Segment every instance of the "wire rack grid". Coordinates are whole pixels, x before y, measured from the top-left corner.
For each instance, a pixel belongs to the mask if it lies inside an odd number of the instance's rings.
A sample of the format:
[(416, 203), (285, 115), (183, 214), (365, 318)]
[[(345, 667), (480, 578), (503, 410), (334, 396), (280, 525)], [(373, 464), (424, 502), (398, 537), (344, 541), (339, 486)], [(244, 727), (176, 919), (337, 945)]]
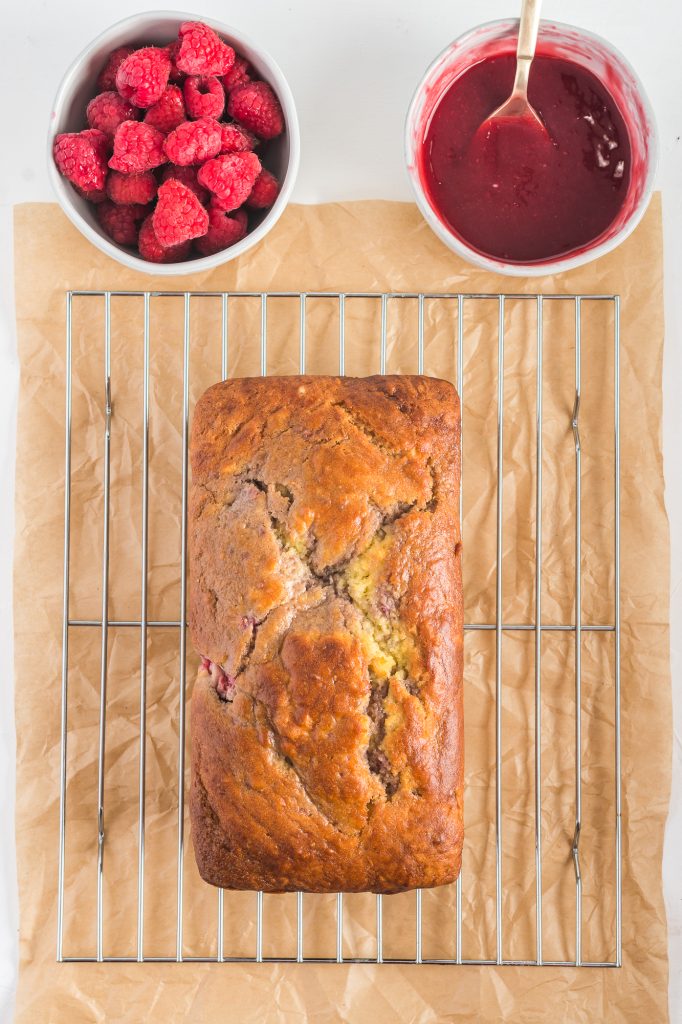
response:
[[(622, 947), (621, 842), (620, 624), (620, 445), (619, 396), (620, 302), (616, 295), (583, 295), (321, 292), (206, 292), (70, 291), (66, 297), (66, 403), (61, 746), (58, 882), (57, 960), (61, 962), (276, 961), (317, 962), (375, 962), (594, 967), (620, 967)], [(285, 299), (298, 303), (298, 370), (305, 374), (311, 342), (309, 323), (311, 306), (321, 300), (336, 304), (338, 316), (338, 374), (346, 374), (346, 311), (351, 300), (365, 300), (378, 306), (379, 332), (375, 372), (387, 372), (388, 312), (393, 303), (413, 302), (417, 308), (416, 372), (425, 373), (425, 308), (428, 302), (455, 305), (456, 386), (463, 400), (465, 310), (481, 302), (497, 304), (497, 393), (495, 530), (495, 621), (465, 623), (466, 638), (480, 630), (494, 635), (494, 725), (495, 731), (494, 820), (494, 953), (488, 956), (464, 956), (462, 873), (457, 882), (453, 925), (455, 953), (452, 957), (426, 957), (422, 940), (423, 894), (418, 890), (414, 901), (414, 956), (384, 956), (385, 897), (375, 896), (375, 955), (350, 957), (344, 953), (344, 893), (336, 894), (336, 953), (327, 957), (305, 953), (304, 893), (295, 895), (295, 954), (273, 957), (264, 954), (264, 893), (253, 894), (255, 947), (250, 955), (232, 955), (225, 949), (224, 922), (231, 894), (217, 890), (216, 953), (208, 956), (187, 955), (184, 946), (185, 759), (188, 436), (190, 409), (191, 304), (199, 298), (218, 302), (222, 379), (228, 376), (229, 311), (233, 302), (247, 298), (260, 304), (259, 355), (261, 375), (268, 369), (268, 325), (272, 300)], [(121, 957), (104, 953), (105, 780), (108, 695), (109, 636), (114, 627), (139, 630), (139, 785), (137, 801), (137, 901), (135, 951)], [(615, 910), (612, 958), (583, 958), (583, 876), (581, 868), (582, 790), (584, 739), (582, 732), (582, 638), (589, 633), (612, 633), (614, 642), (613, 844), (615, 876), (612, 880)], [(178, 571), (181, 597), (177, 619), (148, 617), (149, 471), (151, 303), (172, 298), (182, 303), (182, 402), (181, 533)], [(569, 852), (574, 872), (574, 957), (545, 959), (543, 943), (542, 665), (544, 636), (551, 633), (572, 635), (574, 651), (574, 830)], [(152, 956), (145, 950), (145, 854), (147, 742), (147, 662), (149, 633), (162, 628), (177, 630), (179, 707), (177, 762), (177, 855), (175, 952)], [(503, 635), (524, 633), (533, 635), (534, 823), (535, 956), (521, 959), (505, 957), (502, 777), (503, 700)], [(531, 623), (506, 622), (503, 616), (503, 554), (505, 399), (505, 310), (511, 301), (535, 308), (536, 391), (534, 601)], [(583, 313), (588, 303), (607, 305), (612, 312), (612, 337), (600, 340), (613, 346), (613, 621), (605, 623), (582, 622), (582, 453), (580, 421), (582, 385)], [(143, 311), (140, 617), (111, 619), (109, 612), (110, 574), (110, 482), (112, 419), (112, 299), (139, 300)], [(575, 621), (555, 624), (543, 622), (543, 403), (545, 310), (557, 302), (574, 310), (574, 399), (570, 422), (574, 442), (575, 506), (573, 510), (575, 562)], [(103, 383), (101, 604), (99, 618), (73, 618), (70, 613), (73, 357), (73, 311), (76, 298), (103, 303)], [(99, 649), (96, 865), (96, 945), (92, 952), (67, 954), (64, 942), (69, 723), (69, 647), (74, 631), (87, 631)], [(464, 517), (464, 478), (459, 510), (461, 523)]]

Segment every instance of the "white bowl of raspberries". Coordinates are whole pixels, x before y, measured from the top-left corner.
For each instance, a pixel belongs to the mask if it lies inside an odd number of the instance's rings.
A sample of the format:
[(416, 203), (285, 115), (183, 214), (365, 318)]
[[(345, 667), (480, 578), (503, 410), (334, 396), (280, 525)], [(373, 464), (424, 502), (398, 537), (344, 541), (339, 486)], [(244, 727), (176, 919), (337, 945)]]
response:
[(64, 77), (55, 98), (48, 139), (48, 160), (51, 179), (61, 208), (80, 231), (101, 250), (129, 268), (162, 275), (174, 275), (211, 269), (240, 255), (260, 241), (277, 222), (291, 194), (299, 163), (299, 127), (291, 90), (274, 59), (235, 30), (221, 23), (178, 12), (152, 12), (127, 18), (104, 32), (78, 57)]

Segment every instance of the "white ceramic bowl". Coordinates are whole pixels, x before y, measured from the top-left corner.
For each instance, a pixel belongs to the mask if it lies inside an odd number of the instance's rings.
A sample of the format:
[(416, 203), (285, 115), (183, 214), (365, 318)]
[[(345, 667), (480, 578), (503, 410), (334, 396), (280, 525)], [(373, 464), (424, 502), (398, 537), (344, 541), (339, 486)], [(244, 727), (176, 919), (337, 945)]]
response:
[(567, 59), (589, 70), (606, 85), (621, 111), (629, 131), (632, 157), (631, 179), (623, 205), (613, 223), (597, 238), (579, 251), (533, 263), (506, 262), (484, 254), (473, 248), (446, 224), (430, 201), (420, 173), (420, 151), (426, 127), (443, 94), (460, 74), (478, 60), (500, 54), (515, 53), (518, 21), (506, 20), (491, 22), (477, 27), (456, 39), (433, 61), (416, 89), (406, 118), (405, 151), (408, 173), (418, 206), (432, 229), (449, 248), (473, 264), (495, 272), (515, 276), (537, 276), (553, 274), (580, 266), (614, 249), (632, 232), (644, 214), (653, 188), (658, 155), (657, 136), (654, 115), (639, 78), (624, 57), (605, 40), (580, 28), (547, 21), (541, 21), (537, 50)]
[[(53, 104), (47, 142), (49, 175), (61, 208), (78, 229), (100, 250), (129, 268), (156, 275), (173, 276), (212, 269), (239, 256), (261, 241), (276, 223), (286, 206), (293, 188), (299, 165), (300, 145), (299, 125), (292, 93), (282, 72), (272, 57), (243, 34), (227, 25), (196, 14), (160, 11), (138, 14), (118, 22), (97, 37), (74, 61), (61, 82)], [(94, 95), (96, 78), (110, 51), (123, 45), (167, 44), (177, 37), (179, 26), (183, 21), (204, 21), (251, 63), (260, 77), (271, 85), (282, 105), (285, 121), (285, 133), (267, 144), (267, 166), (281, 182), (281, 190), (272, 208), (249, 220), (253, 226), (243, 240), (213, 255), (171, 264), (149, 263), (129, 249), (118, 246), (103, 231), (96, 218), (95, 207), (77, 194), (71, 185), (57, 170), (52, 155), (54, 138), (58, 133), (81, 130), (86, 127), (85, 112), (88, 101)]]

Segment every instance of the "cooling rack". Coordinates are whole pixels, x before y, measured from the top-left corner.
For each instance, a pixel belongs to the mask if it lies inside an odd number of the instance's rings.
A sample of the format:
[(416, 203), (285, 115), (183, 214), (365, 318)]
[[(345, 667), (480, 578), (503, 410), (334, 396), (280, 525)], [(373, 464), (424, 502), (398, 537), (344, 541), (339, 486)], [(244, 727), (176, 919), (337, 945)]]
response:
[[(81, 290), (66, 294), (66, 365), (65, 512), (57, 960), (72, 961), (349, 962), (616, 967), (621, 965), (620, 558), (619, 296), (579, 295), (327, 292), (165, 292)], [(190, 379), (197, 307), (213, 310), (201, 343), (214, 351), (214, 378), (270, 371), (270, 346), (286, 306), (286, 342), (277, 337), (278, 354), (294, 372), (417, 372), (451, 376), (463, 402), (463, 484), (459, 510), (464, 529), (464, 573), (474, 565), (478, 543), (465, 529), (469, 480), (491, 504), (486, 537), (495, 558), (470, 620), (465, 608), (465, 651), (475, 650), (465, 680), (465, 708), (477, 699), (483, 729), (490, 729), (493, 756), (488, 774), (477, 771), (471, 783), (489, 810), (486, 826), (468, 812), (469, 778), (465, 795), (465, 865), (455, 886), (404, 897), (366, 896), (359, 952), (348, 945), (358, 935), (349, 896), (339, 892), (325, 911), (331, 949), (319, 944), (320, 915), (309, 924), (309, 907), (318, 897), (300, 893), (287, 897), (235, 894), (201, 885), (205, 947), (187, 938), (186, 701), (192, 663), (186, 637), (188, 434), (192, 405)], [(108, 923), (119, 909), (105, 887), (105, 863), (114, 843), (107, 822), (116, 815), (116, 798), (106, 788), (111, 759), (107, 739), (116, 710), (110, 688), (112, 635), (137, 635), (135, 727), (137, 731), (134, 829), (136, 877), (127, 891), (132, 915), (127, 948), (108, 949)], [(169, 646), (178, 706), (160, 724), (175, 745), (176, 792), (169, 813), (174, 821), (173, 926), (165, 948), (150, 948), (148, 902), (159, 895), (147, 868), (150, 725), (148, 699), (151, 641), (162, 632)], [(156, 314), (163, 308), (177, 338), (177, 361), (167, 399), (177, 402), (179, 423), (177, 508), (179, 533), (174, 571), (180, 586), (176, 616), (150, 616), (150, 535), (154, 529), (151, 428), (154, 401), (166, 401), (154, 357)], [(111, 615), (110, 594), (119, 568), (111, 553), (112, 449), (117, 437), (117, 394), (139, 399), (140, 453), (127, 483), (139, 496), (139, 602), (127, 615)], [(71, 762), (72, 719), (83, 701), (70, 677), (75, 640), (97, 665), (87, 680), (96, 701), (96, 795), (89, 815), (70, 796), (78, 772)], [(91, 478), (91, 500), (79, 514), (81, 522), (99, 522), (97, 561), (101, 567), (97, 607), (88, 614), (73, 610), (80, 536), (73, 533), (75, 463)], [(524, 615), (506, 615), (504, 567), (510, 555), (504, 524), (520, 472), (527, 472), (532, 501), (523, 564), (529, 587), (519, 598)], [(599, 536), (612, 569), (597, 587), (611, 611), (604, 622), (585, 615), (585, 587), (594, 583), (585, 559), (600, 552), (583, 538), (584, 488), (596, 479), (607, 496), (609, 523)], [(507, 717), (513, 691), (525, 700), (529, 764), (519, 787), (525, 809), (505, 810), (505, 780), (513, 770), (504, 745), (510, 729), (521, 728), (518, 714)], [(608, 733), (583, 732), (587, 703), (584, 658), (592, 640), (609, 647), (592, 684), (608, 703)], [(588, 763), (608, 825), (592, 833), (588, 875), (585, 866), (584, 789)], [(483, 487), (472, 463), (483, 421), (468, 415), (468, 390), (492, 424), (489, 471)], [(75, 460), (79, 443), (73, 409), (78, 395), (89, 403), (89, 428), (100, 432), (97, 459)], [(112, 360), (127, 331), (114, 328), (119, 314), (139, 330), (139, 364), (112, 371)], [(286, 951), (271, 950), (268, 938), (268, 900), (286, 900)], [(602, 420), (602, 440), (593, 453), (584, 434), (584, 404), (592, 386), (593, 415)], [(515, 445), (513, 465), (505, 465), (508, 439), (519, 427), (519, 387), (534, 421)], [(553, 643), (562, 645), (561, 692), (542, 692)], [(601, 956), (585, 950), (587, 883), (590, 921), (603, 911)], [(547, 505), (565, 502), (561, 537), (543, 535)], [(505, 652), (510, 643), (524, 644), (523, 669), (511, 688)], [(547, 576), (571, 591), (563, 621), (545, 587)], [(84, 828), (91, 861), (75, 863), (69, 851), (69, 835)], [(573, 552), (573, 565), (559, 574), (553, 551), (558, 546)], [(440, 928), (453, 946), (446, 952), (424, 948)], [(96, 387), (81, 372), (85, 356), (96, 361)], [(552, 441), (546, 441), (546, 406), (554, 392), (552, 417)], [(398, 949), (386, 930), (388, 917), (409, 951)], [(599, 375), (583, 371), (586, 354), (602, 366)], [(516, 839), (522, 818), (527, 831), (523, 857)], [(486, 875), (486, 891), (467, 892), (481, 873)], [(556, 747), (562, 767), (544, 768)], [(68, 881), (72, 873), (89, 880), (78, 886)], [(476, 381), (482, 364), (488, 366), (486, 381)], [(238, 309), (251, 310), (237, 329)], [(515, 952), (522, 931), (526, 951)], [(89, 938), (78, 931), (87, 918)], [(548, 842), (555, 868), (547, 866)]]

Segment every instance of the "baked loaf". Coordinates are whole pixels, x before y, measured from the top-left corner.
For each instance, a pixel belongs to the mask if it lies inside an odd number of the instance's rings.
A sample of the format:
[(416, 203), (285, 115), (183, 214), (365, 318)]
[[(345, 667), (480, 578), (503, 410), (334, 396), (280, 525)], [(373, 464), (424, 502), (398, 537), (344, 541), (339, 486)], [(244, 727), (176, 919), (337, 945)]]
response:
[(459, 401), (451, 384), (427, 377), (378, 376), (368, 378), (290, 377), (231, 380), (214, 385), (198, 400), (191, 435), (192, 483), (189, 512), (191, 637), (202, 660), (191, 703), (192, 776), (190, 802), (194, 850), (200, 873), (207, 882), (229, 889), (392, 892), (453, 882), (459, 872), (462, 841), (462, 598), (458, 512), (460, 465)]

